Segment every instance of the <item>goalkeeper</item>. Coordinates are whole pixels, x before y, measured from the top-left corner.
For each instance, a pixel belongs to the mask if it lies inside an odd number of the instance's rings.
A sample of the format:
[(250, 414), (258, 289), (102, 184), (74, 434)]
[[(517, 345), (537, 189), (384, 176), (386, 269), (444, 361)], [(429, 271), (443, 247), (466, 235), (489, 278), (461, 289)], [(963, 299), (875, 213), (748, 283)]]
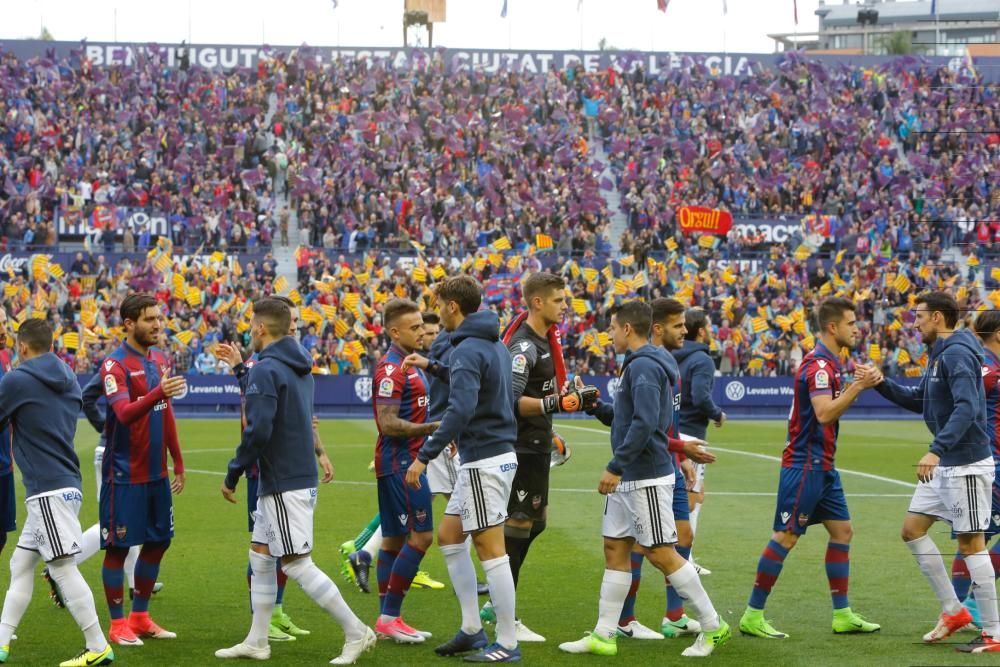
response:
[[(582, 411), (585, 398), (596, 403), (597, 389), (593, 387), (579, 388), (567, 385), (565, 366), (557, 326), (562, 320), (567, 307), (566, 285), (562, 277), (544, 272), (529, 274), (522, 282), (523, 305), (526, 309), (510, 323), (502, 337), (512, 357), (512, 389), (518, 432), (515, 448), (518, 464), (510, 496), (504, 534), (515, 586), (531, 545), (546, 528), (550, 465), (553, 447), (552, 413)], [(517, 642), (545, 642), (544, 637), (530, 630), (518, 619), (516, 626)], [(483, 622), (494, 622), (492, 604), (487, 603), (481, 612)], [(567, 455), (563, 453), (555, 459), (564, 462)]]

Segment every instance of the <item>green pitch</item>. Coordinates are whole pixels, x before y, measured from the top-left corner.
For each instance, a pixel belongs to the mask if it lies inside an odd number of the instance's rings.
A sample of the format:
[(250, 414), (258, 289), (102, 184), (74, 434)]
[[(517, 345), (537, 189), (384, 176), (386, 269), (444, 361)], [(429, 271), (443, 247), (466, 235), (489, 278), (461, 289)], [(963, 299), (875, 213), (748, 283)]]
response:
[[(780, 452), (784, 442), (783, 422), (733, 422), (708, 434), (719, 450), (720, 461), (709, 469), (707, 484), (710, 496), (703, 513), (694, 555), (714, 573), (703, 580), (713, 601), (734, 628), (734, 639), (710, 659), (715, 664), (826, 665), (967, 664), (984, 660), (958, 654), (949, 646), (923, 646), (919, 637), (933, 627), (939, 607), (898, 534), (917, 463), (929, 438), (921, 422), (844, 422), (838, 459), (856, 531), (851, 554), (851, 607), (884, 628), (874, 636), (832, 636), (831, 607), (823, 561), (827, 534), (813, 526), (788, 559), (768, 604), (767, 617), (791, 638), (780, 642), (740, 637), (735, 630), (753, 583), (758, 558), (770, 535)], [(241, 505), (226, 504), (219, 492), (223, 472), (238, 438), (238, 421), (232, 420), (181, 420), (179, 427), (188, 473), (187, 490), (175, 499), (176, 537), (160, 572), (166, 588), (152, 600), (151, 613), (157, 622), (180, 635), (176, 641), (150, 641), (142, 648), (116, 647), (117, 665), (219, 665), (213, 651), (242, 641), (249, 624), (245, 575), (248, 543), (244, 484), (239, 489)], [(606, 433), (592, 421), (559, 422), (556, 427), (574, 450), (571, 462), (553, 471), (549, 528), (534, 546), (521, 576), (517, 610), (527, 626), (547, 637), (547, 644), (522, 646), (527, 664), (596, 664), (601, 658), (560, 655), (557, 644), (578, 638), (594, 625), (603, 566), (600, 530), (603, 499), (593, 490), (610, 453)], [(320, 490), (316, 522), (316, 563), (336, 580), (352, 608), (370, 625), (377, 617), (377, 594), (364, 595), (340, 579), (336, 547), (355, 535), (376, 509), (374, 478), (366, 469), (372, 457), (375, 428), (371, 420), (322, 421), (322, 436), (336, 468), (336, 482)], [(404, 615), (410, 624), (436, 635), (425, 647), (403, 646), (382, 642), (359, 665), (453, 665), (433, 654), (432, 647), (451, 636), (458, 627), (459, 612), (449, 585), (445, 591), (413, 590), (405, 601)], [(47, 599), (47, 585), (38, 577), (34, 599), (12, 647), (10, 665), (57, 664), (82, 648), (82, 637), (68, 613), (54, 608)], [(297, 624), (314, 633), (293, 643), (273, 644), (272, 662), (279, 665), (324, 664), (338, 653), (344, 637), (336, 625), (290, 581), (284, 605)], [(621, 641), (618, 662), (630, 665), (676, 664), (689, 639), (655, 642)], [(638, 619), (658, 629), (664, 605), (662, 577), (647, 564), (639, 598)], [(96, 434), (81, 420), (78, 443), (85, 479), (84, 527), (97, 520), (92, 458)], [(96, 597), (103, 626), (108, 629), (98, 557), (82, 566)], [(449, 583), (444, 563), (435, 546), (423, 564), (436, 579)], [(955, 547), (942, 526), (933, 535), (950, 559)], [(0, 566), (0, 579), (6, 588), (7, 560), (17, 534), (12, 534)]]

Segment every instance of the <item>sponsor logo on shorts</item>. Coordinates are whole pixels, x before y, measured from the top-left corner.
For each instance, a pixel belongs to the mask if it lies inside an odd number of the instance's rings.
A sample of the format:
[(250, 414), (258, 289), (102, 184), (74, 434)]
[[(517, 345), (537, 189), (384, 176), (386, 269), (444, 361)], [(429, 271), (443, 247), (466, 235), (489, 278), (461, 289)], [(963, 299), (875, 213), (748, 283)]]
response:
[(46, 543), (46, 539), (44, 533), (41, 529), (36, 529), (33, 536), (36, 546), (42, 547)]
[(960, 504), (957, 503), (951, 507), (951, 512), (954, 519), (959, 519), (963, 517), (965, 510)]
[(522, 490), (518, 490), (516, 493), (519, 502), (523, 502), (527, 495), (527, 492)]
[(72, 491), (70, 492), (66, 492), (62, 494), (64, 501), (70, 502), (74, 501), (78, 501), (82, 502), (83, 497), (81, 492), (77, 491)]
[(398, 515), (399, 520), (402, 525), (406, 525), (408, 518), (408, 514), (403, 514)]
[(516, 471), (517, 467), (517, 463), (506, 463), (499, 466), (499, 471), (502, 472)]
[(782, 522), (787, 523), (791, 517), (790, 513), (786, 512), (782, 512), (780, 516), (781, 516)]

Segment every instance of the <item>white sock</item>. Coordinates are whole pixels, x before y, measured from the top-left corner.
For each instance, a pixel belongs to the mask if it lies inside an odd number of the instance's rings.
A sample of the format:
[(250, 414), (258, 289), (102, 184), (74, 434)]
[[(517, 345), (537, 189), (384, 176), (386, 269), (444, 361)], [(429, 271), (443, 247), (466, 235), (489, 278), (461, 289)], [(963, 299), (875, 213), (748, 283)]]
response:
[(73, 557), (53, 561), (48, 564), (49, 573), (62, 592), (65, 605), (85, 636), (87, 649), (94, 652), (101, 652), (109, 645), (100, 626), (93, 594), (79, 570)]
[(972, 588), (979, 611), (983, 629), (987, 634), (995, 639), (1000, 639), (1000, 614), (998, 614), (997, 593), (994, 571), (989, 552), (985, 550), (964, 557), (972, 582)]
[(489, 585), (490, 595), (496, 615), (497, 641), (503, 648), (514, 649), (517, 645), (515, 623), (516, 597), (512, 574), (509, 562), (509, 556), (504, 556), (488, 560), (481, 563)]
[(314, 564), (310, 556), (306, 556), (283, 565), (283, 570), (288, 577), (296, 581), (307, 595), (332, 616), (342, 626), (347, 641), (357, 641), (365, 636), (366, 626), (350, 609), (334, 582)]
[(381, 545), (382, 539), (382, 533), (380, 525), (373, 533), (369, 539), (362, 548), (362, 550), (368, 553), (372, 558), (373, 564), (377, 559), (377, 555)]
[(250, 592), (252, 611), (252, 621), (250, 630), (245, 640), (246, 644), (260, 648), (267, 646), (268, 642), (269, 627), (277, 592), (276, 560), (268, 554), (260, 554), (250, 549), (249, 558), (252, 572), (251, 577)]
[(605, 569), (600, 592), (598, 621), (594, 632), (604, 638), (616, 638), (619, 619), (632, 581), (631, 573), (627, 571), (621, 571)]
[(686, 560), (682, 567), (667, 577), (677, 593), (693, 611), (703, 630), (707, 632), (712, 632), (720, 628), (720, 618), (707, 594), (693, 565)]
[(136, 563), (141, 550), (141, 545), (130, 547), (124, 565), (124, 571), (128, 579), (129, 589), (135, 589), (135, 576), (134, 572)]
[(81, 551), (75, 557), (75, 561), (78, 566), (83, 564), (87, 560), (100, 551), (100, 528), (99, 524), (95, 524), (82, 533), (82, 538)]
[(10, 562), (10, 582), (5, 598), (2, 613), (0, 617), (0, 646), (8, 646), (30, 602), (32, 594), (34, 581), (34, 569), (41, 556), (36, 552), (15, 547)]
[(462, 616), (462, 631), (468, 634), (475, 634), (483, 629), (479, 615), (476, 572), (471, 557), (469, 540), (460, 544), (446, 545), (439, 547), (445, 559), (452, 585), (459, 602)]
[(929, 582), (942, 607), (943, 612), (952, 615), (960, 611), (961, 605), (956, 595), (942, 557), (936, 545), (929, 536), (925, 535), (914, 540), (906, 542), (907, 547), (911, 550), (917, 562), (918, 566)]
[(694, 537), (697, 533), (697, 529), (698, 517), (703, 503), (697, 503), (694, 508), (690, 510), (689, 515), (689, 522), (692, 534)]

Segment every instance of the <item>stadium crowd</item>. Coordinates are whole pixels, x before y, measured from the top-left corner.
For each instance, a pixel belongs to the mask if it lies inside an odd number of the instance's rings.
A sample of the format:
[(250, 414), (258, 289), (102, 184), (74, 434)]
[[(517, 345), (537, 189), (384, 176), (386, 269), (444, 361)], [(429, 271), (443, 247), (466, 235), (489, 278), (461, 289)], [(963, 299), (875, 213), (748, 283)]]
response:
[[(971, 310), (986, 301), (990, 272), (962, 274), (943, 257), (956, 244), (982, 263), (1000, 252), (999, 187), (1000, 134), (964, 130), (1000, 127), (997, 85), (968, 86), (968, 76), (905, 59), (878, 68), (828, 67), (792, 54), (778, 69), (721, 77), (700, 66), (648, 75), (642, 70), (447, 73), (435, 53), (411, 71), (366, 61), (339, 61), (319, 68), (304, 49), (264, 61), (254, 70), (169, 69), (154, 55), (143, 55), (132, 66), (93, 67), (83, 57), (22, 61), (0, 50), (0, 221), (6, 249), (53, 248), (57, 207), (89, 219), (103, 203), (155, 207), (167, 213), (177, 250), (260, 251), (261, 259), (245, 266), (219, 259), (182, 264), (140, 230), (126, 230), (122, 249), (152, 250), (146, 261), (126, 260), (113, 267), (91, 256), (53, 272), (26, 267), (4, 285), (12, 318), (48, 313), (62, 330), (82, 336), (75, 349), (63, 345), (67, 360), (84, 373), (110, 349), (118, 302), (130, 286), (152, 289), (168, 307), (178, 372), (226, 372), (210, 352), (215, 342), (245, 337), (246, 302), (255, 295), (293, 291), (303, 304), (303, 335), (321, 373), (369, 373), (386, 347), (377, 311), (391, 293), (429, 300), (432, 283), (455, 271), (468, 270), (488, 284), (490, 304), (508, 318), (518, 307), (515, 274), (548, 263), (572, 278), (573, 304), (562, 327), (571, 371), (612, 374), (603, 333), (610, 304), (634, 296), (678, 294), (712, 313), (720, 373), (782, 376), (791, 372), (811, 341), (804, 315), (821, 295), (844, 292), (862, 303), (867, 336), (857, 361), (875, 360), (890, 374), (914, 373), (923, 348), (900, 326), (913, 293), (941, 282), (961, 290)], [(816, 218), (782, 245), (736, 231), (721, 241), (678, 233), (675, 210), (683, 204), (721, 207), (741, 217)], [(605, 274), (610, 213), (602, 191), (618, 190), (630, 229), (622, 238), (623, 257)], [(298, 246), (299, 283), (283, 285), (266, 250), (273, 242)], [(614, 178), (602, 178), (594, 144), (602, 145)], [(287, 239), (293, 211), (303, 234)], [(410, 257), (386, 265), (389, 251)]]

